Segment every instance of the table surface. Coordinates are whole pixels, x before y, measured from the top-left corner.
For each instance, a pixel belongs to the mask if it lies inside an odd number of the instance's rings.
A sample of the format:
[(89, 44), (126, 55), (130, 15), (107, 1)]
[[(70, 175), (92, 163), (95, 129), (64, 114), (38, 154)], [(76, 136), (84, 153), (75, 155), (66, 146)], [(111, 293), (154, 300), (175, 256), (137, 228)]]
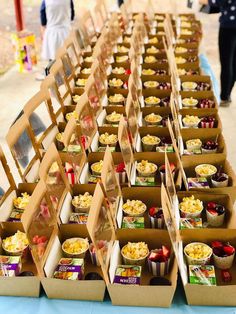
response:
[[(113, 306), (112, 305), (108, 295), (106, 295), (104, 302), (76, 301), (52, 299), (48, 299), (44, 293), (38, 298), (14, 297), (4, 297), (0, 296), (0, 313), (13, 313), (32, 314), (68, 313), (66, 314), (78, 312), (80, 314), (86, 313), (87, 314), (94, 314), (105, 313), (107, 309), (109, 314), (119, 314), (122, 310), (122, 314), (141, 314), (145, 313), (149, 314), (156, 313), (154, 314), (173, 313), (177, 314), (180, 313), (198, 313), (201, 311), (204, 313), (224, 314), (228, 313), (232, 314), (236, 314), (236, 307), (214, 307), (192, 306), (187, 305), (181, 282), (179, 282), (171, 308), (160, 308)], [(218, 84), (205, 55), (200, 55), (201, 66), (205, 73), (211, 76), (216, 97), (219, 101), (219, 89)]]

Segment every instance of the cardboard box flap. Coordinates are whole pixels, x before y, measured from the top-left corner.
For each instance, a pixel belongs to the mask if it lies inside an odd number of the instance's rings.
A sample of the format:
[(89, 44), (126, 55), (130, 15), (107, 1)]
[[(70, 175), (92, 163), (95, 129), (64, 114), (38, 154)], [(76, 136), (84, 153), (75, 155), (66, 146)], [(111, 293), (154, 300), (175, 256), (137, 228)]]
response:
[(177, 227), (171, 208), (171, 204), (169, 200), (167, 192), (163, 184), (162, 183), (161, 191), (161, 195), (162, 207), (165, 220), (167, 228), (175, 255), (179, 269), (182, 281), (184, 285), (188, 282), (186, 266), (183, 259), (183, 246), (182, 241), (179, 230)]
[(92, 44), (92, 40), (96, 37), (96, 30), (92, 16), (90, 11), (88, 9), (83, 15), (83, 16), (80, 21), (80, 28), (82, 29), (85, 36), (89, 43)]
[(80, 49), (81, 51), (82, 52), (85, 48), (87, 45), (85, 44), (85, 40), (84, 35), (81, 29), (79, 28), (75, 28), (73, 29), (72, 29), (71, 33), (73, 37), (73, 40), (75, 44), (76, 49)]
[(55, 118), (55, 119), (60, 116), (62, 112), (62, 108), (64, 107), (64, 103), (59, 92), (55, 79), (53, 75), (48, 75), (41, 84), (40, 89), (49, 93), (50, 97), (51, 98), (47, 99), (47, 102), (49, 106), (52, 115), (53, 114)]
[(135, 144), (135, 140), (138, 132), (138, 117), (135, 110), (135, 100), (134, 102), (131, 95), (129, 92), (127, 99), (125, 108), (126, 112), (126, 115), (128, 123), (129, 128), (131, 132), (132, 137), (133, 145)]
[(8, 145), (21, 177), (23, 181), (34, 182), (38, 179), (38, 167), (41, 158), (40, 153), (34, 139), (34, 136), (30, 127), (29, 121), (28, 121), (27, 117), (23, 114), (11, 127), (8, 132), (6, 138)]
[(49, 93), (45, 90), (42, 90), (37, 93), (28, 101), (23, 110), (26, 115), (28, 119), (33, 133), (35, 137), (35, 140), (38, 145), (46, 150), (50, 144), (54, 139), (56, 134), (59, 132), (56, 124), (56, 120), (54, 115), (52, 115), (48, 105), (50, 97)]
[(118, 206), (119, 197), (121, 196), (121, 189), (116, 175), (114, 162), (112, 156), (110, 149), (107, 146), (105, 153), (103, 161), (103, 165), (102, 169), (101, 178), (104, 190), (110, 204), (111, 214), (113, 221), (115, 228), (116, 226), (116, 217)]
[[(104, 277), (105, 282), (108, 284), (109, 282), (109, 278), (108, 273), (109, 263), (111, 255), (111, 248), (113, 243), (115, 239), (115, 230), (113, 226), (113, 222), (111, 216), (110, 208), (100, 184), (97, 183), (94, 194), (89, 215), (87, 223), (87, 227), (89, 234), (97, 253), (99, 262), (100, 262)], [(99, 249), (99, 241), (107, 241), (107, 250)]]
[(60, 96), (63, 100), (64, 101), (66, 101), (67, 97), (69, 96), (71, 92), (70, 87), (67, 82), (66, 77), (64, 70), (62, 61), (59, 59), (57, 59), (55, 63), (52, 66), (50, 72), (54, 77)]
[(12, 175), (3, 151), (0, 145), (0, 205), (2, 204), (12, 191), (16, 189), (16, 184)]
[(75, 110), (78, 113), (81, 131), (82, 135), (85, 135), (87, 138), (90, 145), (91, 142), (93, 137), (97, 131), (97, 126), (95, 118), (91, 109), (89, 105), (89, 103), (88, 96), (84, 93), (80, 98)]
[(89, 76), (88, 80), (85, 87), (85, 91), (88, 97), (91, 109), (94, 111), (96, 117), (102, 110), (102, 105), (100, 96), (97, 89), (93, 76)]
[(70, 145), (79, 145), (80, 147), (81, 154), (85, 155), (85, 150), (86, 140), (84, 144), (82, 141), (82, 136), (80, 128), (76, 122), (76, 121), (73, 116), (68, 122), (64, 130), (63, 137), (63, 143), (68, 153), (69, 151), (70, 153)]
[(92, 75), (94, 79), (98, 94), (101, 99), (106, 91), (106, 85), (107, 77), (105, 76), (106, 72), (104, 73), (101, 67), (101, 63), (98, 62), (98, 60), (95, 60), (92, 67), (91, 72)]
[(128, 88), (129, 92), (128, 96), (131, 95), (133, 103), (133, 106), (135, 110), (137, 116), (139, 115), (141, 106), (139, 99), (139, 95), (138, 86), (137, 88), (136, 84), (133, 79), (132, 75), (130, 75), (128, 82)]
[[(60, 59), (62, 61), (64, 74), (65, 74), (65, 79), (67, 82), (67, 86), (71, 86), (71, 82), (74, 81), (76, 75), (75, 74), (75, 69), (72, 64), (69, 56), (67, 52), (67, 51), (64, 46), (60, 48), (57, 51), (56, 55), (56, 59)], [(72, 87), (74, 84), (75, 83), (72, 83)]]
[(78, 54), (75, 46), (74, 41), (75, 36), (74, 31), (72, 31), (69, 37), (65, 40), (64, 44), (64, 48), (65, 48), (69, 57), (71, 63), (75, 70), (75, 73), (82, 63), (80, 62), (82, 53), (80, 50)]
[(118, 133), (118, 138), (121, 151), (126, 168), (127, 175), (130, 180), (131, 173), (131, 169), (134, 158), (132, 148), (130, 141), (130, 138), (127, 127), (127, 123), (125, 121), (123, 117), (122, 117), (119, 124)]
[[(47, 187), (41, 179), (37, 185), (31, 196), (34, 202), (30, 202), (28, 207), (25, 210), (22, 216), (21, 221), (28, 238), (30, 244), (32, 255), (36, 263), (39, 267), (39, 271), (42, 270), (43, 263), (46, 258), (45, 254), (53, 231), (57, 223), (55, 211), (50, 200), (50, 198), (47, 192)], [(34, 240), (35, 236), (42, 236), (46, 237), (46, 241), (39, 248), (39, 245), (36, 245)]]

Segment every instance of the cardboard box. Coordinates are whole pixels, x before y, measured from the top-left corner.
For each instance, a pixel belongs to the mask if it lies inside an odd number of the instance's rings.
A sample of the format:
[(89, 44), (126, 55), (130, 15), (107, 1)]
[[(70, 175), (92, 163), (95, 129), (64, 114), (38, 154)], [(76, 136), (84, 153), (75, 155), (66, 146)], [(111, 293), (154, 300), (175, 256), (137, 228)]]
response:
[[(180, 114), (187, 114), (193, 110), (195, 110), (195, 114), (197, 115), (203, 113), (205, 114), (207, 109), (209, 114), (216, 114), (218, 109), (218, 104), (213, 92), (211, 91), (181, 91), (180, 94), (181, 98), (179, 100), (179, 104)], [(192, 97), (198, 100), (204, 99), (208, 99), (214, 101), (215, 106), (213, 108), (209, 108), (205, 109), (206, 108), (199, 108), (197, 105), (197, 107), (193, 109), (188, 107), (183, 107), (182, 104), (182, 99), (187, 98), (189, 98)]]
[(37, 145), (35, 142), (34, 136), (30, 127), (29, 121), (25, 115), (22, 115), (11, 127), (7, 133), (6, 140), (10, 149), (13, 158), (15, 162), (20, 176), (23, 182), (28, 182), (32, 183), (36, 182), (39, 177), (38, 173), (41, 159), (41, 156)]
[(118, 127), (118, 124), (116, 123), (111, 124), (106, 121), (106, 116), (113, 113), (114, 112), (124, 115), (125, 115), (125, 109), (124, 107), (114, 106), (109, 106), (104, 108), (97, 118), (97, 122), (99, 127), (103, 126), (104, 127), (108, 127), (106, 126), (113, 127)]
[(145, 117), (150, 114), (153, 113), (161, 116), (164, 118), (169, 117), (171, 120), (171, 109), (168, 107), (145, 107), (141, 109), (142, 113), (142, 114), (139, 120), (139, 125), (140, 127), (144, 126), (151, 127), (165, 127), (161, 121), (159, 125), (155, 126), (150, 125), (145, 122)]
[[(35, 276), (26, 276), (4, 277), (0, 276), (0, 295), (5, 296), (11, 296), (34, 297), (39, 297), (40, 293), (40, 279), (35, 265), (29, 252), (27, 260), (22, 262), (22, 267), (21, 272), (28, 271), (32, 272)], [(0, 226), (0, 244), (2, 240), (9, 236), (11, 236), (17, 232), (17, 230), (24, 232), (24, 229), (17, 224), (12, 223), (6, 228)], [(6, 255), (3, 251), (0, 255)], [(2, 247), (1, 250), (2, 252)]]
[[(131, 285), (125, 285), (113, 284), (116, 267), (122, 264), (121, 259), (120, 248), (129, 241), (137, 242), (142, 241), (146, 242), (151, 250), (164, 244), (170, 247), (170, 242), (166, 231), (154, 230), (139, 230), (139, 232), (131, 232), (136, 230), (124, 230), (127, 232), (117, 233), (115, 238), (114, 228), (112, 226), (110, 210), (107, 211), (107, 222), (100, 219), (102, 211), (101, 201), (104, 196), (101, 189), (97, 186), (95, 193), (97, 202), (94, 208), (94, 214), (89, 216), (89, 233), (95, 246), (98, 239), (108, 240), (110, 244), (106, 260), (100, 254), (98, 255), (106, 284), (113, 304), (115, 305), (156, 306), (168, 307), (171, 304), (176, 286), (177, 276), (177, 269), (176, 262), (173, 258), (169, 275), (166, 276), (172, 285), (168, 286), (150, 286), (149, 281), (153, 276), (148, 272), (146, 268), (142, 270), (141, 285), (139, 286)], [(161, 298), (155, 298), (157, 293)], [(142, 295), (143, 297), (137, 298), (137, 295)]]
[[(231, 198), (228, 194), (217, 194), (205, 193), (194, 191), (187, 191), (185, 192), (177, 192), (177, 200), (179, 200), (174, 203), (174, 209), (176, 218), (177, 217), (179, 217), (179, 205), (182, 201), (184, 197), (190, 197), (193, 195), (195, 199), (198, 199), (202, 201), (204, 205), (204, 209), (202, 214), (201, 216), (203, 219), (203, 223), (207, 221), (205, 209), (206, 203), (210, 202), (214, 202), (223, 206), (224, 206), (226, 211), (225, 215), (224, 224), (219, 228), (221, 229), (225, 228), (230, 229), (234, 229), (235, 227), (235, 213)], [(207, 229), (214, 229), (216, 228), (209, 226), (208, 224)], [(217, 234), (218, 227), (215, 231)], [(178, 222), (177, 220), (177, 225), (179, 225)]]
[[(179, 120), (180, 127), (184, 129), (188, 127), (184, 126), (183, 121), (182, 123), (183, 118), (187, 115), (192, 115), (200, 117), (198, 118), (208, 117), (212, 117), (215, 119), (214, 128), (222, 129), (222, 123), (218, 114), (219, 113), (215, 113), (211, 114), (208, 109), (201, 109), (199, 113), (198, 109), (185, 109), (187, 110), (182, 110), (183, 114), (182, 114), (178, 116)], [(206, 130), (209, 131), (209, 129)]]
[[(48, 252), (45, 262), (43, 266), (44, 275), (41, 281), (43, 286), (46, 293), (49, 298), (71, 299), (78, 300), (87, 300), (102, 301), (104, 297), (106, 287), (104, 280), (84, 280), (72, 281), (56, 279), (52, 277), (55, 269), (59, 261), (63, 254), (61, 247), (61, 245), (66, 239), (74, 237), (85, 237), (84, 233), (74, 227), (74, 225), (64, 225), (60, 232), (55, 233)], [(92, 264), (88, 251), (85, 260), (85, 276), (91, 272), (95, 272), (103, 278), (103, 274), (100, 267)], [(102, 197), (93, 201), (92, 207), (93, 209), (95, 204), (98, 204), (98, 206), (106, 206), (105, 200)], [(94, 217), (94, 211), (90, 216)], [(104, 211), (103, 210), (103, 214), (106, 215)], [(90, 224), (89, 220), (87, 224)], [(97, 194), (95, 190), (96, 196)]]
[[(181, 130), (182, 140), (180, 147), (184, 148), (184, 150), (187, 150), (186, 143), (186, 141), (193, 139), (200, 139), (203, 144), (209, 140), (212, 141), (216, 141), (219, 145), (216, 153), (209, 154), (211, 155), (215, 155), (222, 154), (226, 156), (227, 152), (225, 141), (221, 132), (221, 129), (215, 129), (211, 128), (206, 130), (207, 129), (188, 129), (186, 128)], [(180, 155), (185, 155), (186, 151), (180, 150)], [(207, 155), (203, 153), (202, 153), (200, 154)]]
[(114, 127), (110, 126), (111, 127), (106, 126), (104, 127), (99, 127), (99, 128), (95, 135), (94, 135), (92, 143), (90, 148), (92, 152), (96, 152), (103, 151), (103, 153), (106, 149), (106, 145), (102, 145), (99, 141), (99, 137), (103, 134), (107, 133), (110, 135), (116, 135), (117, 137), (117, 141), (116, 145), (108, 145), (112, 151), (113, 152), (119, 152), (120, 150), (118, 140), (118, 127)]
[[(182, 161), (184, 170), (187, 178), (193, 177), (194, 178), (196, 177), (195, 168), (197, 165), (202, 164), (210, 164), (214, 165), (218, 170), (221, 165), (222, 167), (222, 172), (228, 174), (229, 178), (229, 184), (227, 187), (221, 188), (210, 188), (209, 192), (217, 193), (217, 194), (221, 193), (225, 193), (230, 195), (232, 199), (232, 200), (234, 204), (235, 198), (236, 178), (233, 170), (225, 155), (223, 154), (215, 154), (211, 156), (211, 154), (207, 155), (196, 155), (189, 158), (189, 156), (182, 156)], [(207, 191), (204, 189), (196, 189), (199, 191)]]

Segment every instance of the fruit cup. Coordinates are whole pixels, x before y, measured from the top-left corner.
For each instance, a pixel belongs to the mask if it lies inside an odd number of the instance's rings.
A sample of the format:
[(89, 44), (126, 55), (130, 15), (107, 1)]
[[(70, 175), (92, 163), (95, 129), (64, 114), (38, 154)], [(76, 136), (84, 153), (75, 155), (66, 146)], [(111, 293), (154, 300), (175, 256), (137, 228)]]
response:
[(235, 252), (235, 248), (229, 243), (224, 243), (220, 241), (213, 241), (212, 244), (213, 252), (213, 256), (214, 264), (217, 268), (222, 269), (230, 269), (232, 266), (234, 260)]
[(163, 211), (161, 208), (157, 207), (151, 207), (149, 210), (149, 218), (150, 224), (152, 229), (164, 229), (165, 227), (165, 222), (164, 218)]
[(150, 254), (148, 258), (148, 262), (149, 272), (151, 272), (153, 276), (164, 276), (168, 274), (169, 273), (170, 259), (170, 249), (163, 245), (161, 249), (156, 249), (151, 251)]
[(227, 187), (229, 183), (229, 178), (227, 174), (219, 172), (218, 172), (212, 176), (211, 179), (212, 186), (217, 188), (219, 187), (223, 188), (221, 187)]
[(208, 204), (207, 202), (206, 211), (207, 221), (209, 225), (215, 227), (219, 227), (223, 225), (225, 216), (225, 209), (223, 205), (217, 204), (214, 202), (209, 202)]

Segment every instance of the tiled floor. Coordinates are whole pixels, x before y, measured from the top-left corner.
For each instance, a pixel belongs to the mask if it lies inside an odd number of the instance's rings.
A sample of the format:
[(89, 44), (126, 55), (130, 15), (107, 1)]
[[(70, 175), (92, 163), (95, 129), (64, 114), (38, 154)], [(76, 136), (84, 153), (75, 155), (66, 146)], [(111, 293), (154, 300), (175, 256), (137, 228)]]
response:
[[(35, 73), (23, 74), (18, 74), (14, 67), (4, 75), (0, 77), (0, 98), (1, 104), (0, 127), (0, 141), (3, 146), (4, 150), (6, 150), (6, 146), (4, 142), (4, 138), (10, 125), (23, 107), (29, 98), (34, 95), (34, 93), (38, 91), (40, 84), (39, 82), (35, 81)], [(218, 15), (207, 15), (201, 14), (199, 16), (203, 23), (204, 38), (202, 44), (202, 51), (207, 54), (208, 57), (213, 70), (217, 78), (219, 77), (220, 68), (218, 60), (217, 40), (218, 26)], [(220, 115), (223, 125), (223, 132), (226, 140), (228, 152), (228, 158), (236, 171), (236, 142), (233, 141), (233, 135), (236, 130), (236, 105), (235, 107), (236, 99), (236, 91), (235, 89), (232, 96), (233, 102), (230, 108), (220, 108)], [(179, 12), (183, 10), (184, 4), (186, 1), (176, 0)], [(83, 7), (88, 5), (93, 6), (95, 2), (94, 0), (90, 0), (83, 3)], [(172, 1), (166, 1), (165, 11)], [(145, 1), (143, 0), (139, 0), (139, 8)], [(156, 4), (164, 2), (160, 1), (154, 3)], [(110, 4), (112, 0), (107, 0)]]

